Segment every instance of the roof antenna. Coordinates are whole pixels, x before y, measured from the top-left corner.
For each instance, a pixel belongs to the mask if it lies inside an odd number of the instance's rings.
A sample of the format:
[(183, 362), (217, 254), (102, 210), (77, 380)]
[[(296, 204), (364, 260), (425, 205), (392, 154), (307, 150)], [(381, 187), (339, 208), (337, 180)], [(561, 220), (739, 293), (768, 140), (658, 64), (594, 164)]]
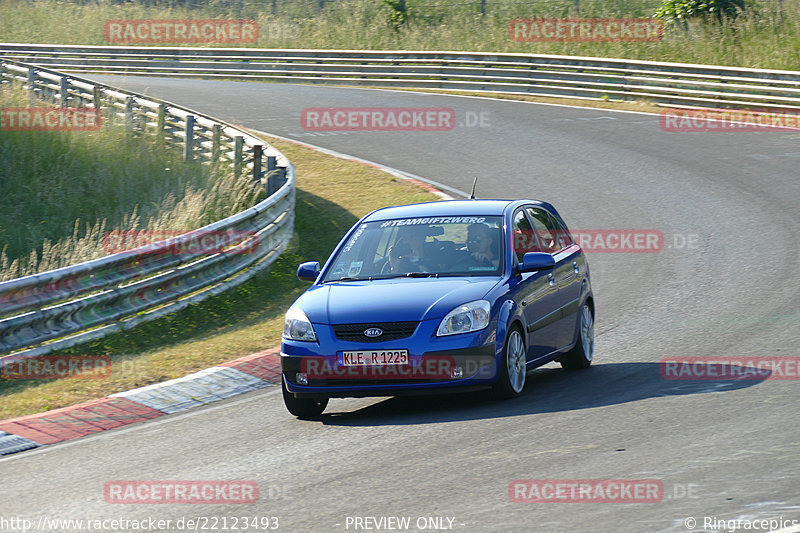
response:
[(472, 191), (469, 197), (469, 199), (474, 200), (475, 198), (475, 192), (477, 181), (477, 175), (474, 179), (472, 189)]

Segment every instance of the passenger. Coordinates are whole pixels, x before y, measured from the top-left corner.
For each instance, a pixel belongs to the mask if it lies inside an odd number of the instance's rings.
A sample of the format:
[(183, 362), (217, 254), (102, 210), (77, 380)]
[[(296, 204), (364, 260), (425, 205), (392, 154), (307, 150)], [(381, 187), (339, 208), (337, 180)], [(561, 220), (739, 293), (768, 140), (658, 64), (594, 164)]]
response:
[(491, 266), (495, 268), (499, 267), (500, 259), (498, 251), (497, 253), (496, 231), (487, 225), (480, 223), (472, 224), (468, 227), (467, 247), (471, 258), (478, 266)]

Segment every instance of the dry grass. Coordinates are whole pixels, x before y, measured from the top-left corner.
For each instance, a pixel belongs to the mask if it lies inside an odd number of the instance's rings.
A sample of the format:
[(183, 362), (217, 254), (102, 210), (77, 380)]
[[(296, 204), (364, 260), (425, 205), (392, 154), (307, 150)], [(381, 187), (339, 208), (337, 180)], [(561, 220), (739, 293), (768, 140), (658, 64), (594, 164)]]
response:
[[(252, 187), (246, 177), (236, 179), (230, 171), (193, 163), (183, 163), (181, 151), (154, 149), (153, 137), (130, 135), (122, 125), (105, 122), (98, 131), (4, 131), (0, 137), (0, 182), (3, 188), (4, 204), (0, 214), (0, 281), (61, 267), (107, 255), (104, 237), (111, 231), (155, 230), (181, 232), (197, 228), (235, 213), (255, 203), (264, 193)], [(0, 89), (0, 107), (27, 107), (28, 101), (22, 90), (3, 85)]]

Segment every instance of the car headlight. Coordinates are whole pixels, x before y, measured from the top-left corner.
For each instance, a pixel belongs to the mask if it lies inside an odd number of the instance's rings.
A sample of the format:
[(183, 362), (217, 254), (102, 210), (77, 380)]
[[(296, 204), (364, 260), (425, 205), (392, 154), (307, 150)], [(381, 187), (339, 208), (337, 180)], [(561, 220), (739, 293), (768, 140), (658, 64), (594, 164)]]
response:
[(286, 313), (282, 335), (285, 339), (301, 341), (317, 341), (313, 327), (305, 313), (297, 307), (292, 307)]
[(488, 326), (490, 314), (490, 305), (488, 301), (484, 300), (479, 300), (464, 304), (450, 311), (442, 320), (437, 331), (437, 336), (443, 336), (464, 333), (481, 330)]

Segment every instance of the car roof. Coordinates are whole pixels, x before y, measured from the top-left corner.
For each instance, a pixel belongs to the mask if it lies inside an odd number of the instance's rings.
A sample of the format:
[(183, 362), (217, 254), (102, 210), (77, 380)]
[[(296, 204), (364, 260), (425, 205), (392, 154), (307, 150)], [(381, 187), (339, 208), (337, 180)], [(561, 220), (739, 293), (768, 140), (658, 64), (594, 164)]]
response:
[(544, 204), (543, 202), (532, 200), (449, 200), (388, 207), (374, 211), (364, 218), (364, 222), (395, 219), (401, 218), (454, 216), (461, 215), (502, 215), (509, 206), (523, 203)]

